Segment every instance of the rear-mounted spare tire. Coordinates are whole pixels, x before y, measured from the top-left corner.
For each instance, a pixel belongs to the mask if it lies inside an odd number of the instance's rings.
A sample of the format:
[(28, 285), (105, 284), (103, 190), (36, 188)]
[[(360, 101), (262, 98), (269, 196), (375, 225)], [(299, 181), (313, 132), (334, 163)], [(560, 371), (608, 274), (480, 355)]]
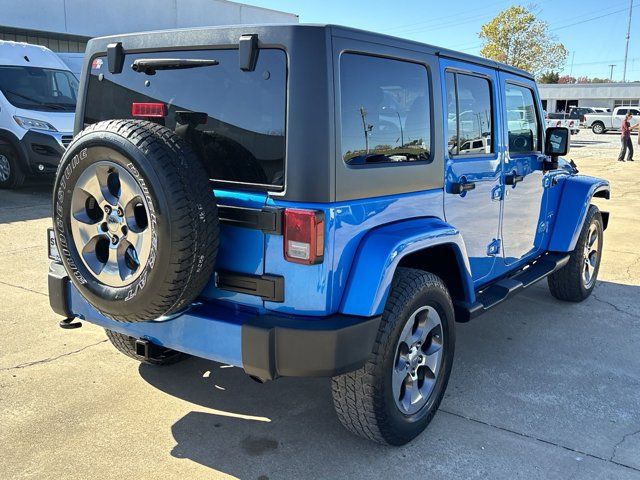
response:
[(174, 314), (186, 308), (202, 291), (212, 275), (218, 247), (219, 228), (216, 203), (205, 169), (188, 144), (168, 128), (147, 121), (127, 120), (111, 120), (90, 125), (73, 140), (61, 160), (53, 190), (53, 219), (58, 247), (65, 267), (73, 283), (83, 297), (100, 312), (111, 319), (124, 322), (147, 321)]

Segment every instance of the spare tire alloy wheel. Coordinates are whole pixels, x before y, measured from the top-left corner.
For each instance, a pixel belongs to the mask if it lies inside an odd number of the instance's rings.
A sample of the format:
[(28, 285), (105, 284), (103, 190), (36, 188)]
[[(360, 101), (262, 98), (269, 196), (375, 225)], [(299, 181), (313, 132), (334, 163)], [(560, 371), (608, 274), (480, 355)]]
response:
[(88, 303), (105, 316), (117, 321), (132, 322), (153, 320), (178, 313), (188, 307), (202, 291), (212, 276), (219, 238), (216, 202), (204, 167), (187, 142), (166, 127), (150, 122), (135, 120), (111, 120), (92, 125), (76, 136), (62, 158), (54, 186), (54, 223), (57, 243), (63, 263), (75, 287)]
[(72, 197), (72, 214), (76, 221), (71, 222), (72, 235), (76, 250), (80, 253), (84, 264), (100, 282), (111, 287), (122, 287), (131, 283), (139, 277), (150, 258), (152, 243), (152, 229), (149, 224), (150, 215), (149, 206), (140, 186), (129, 172), (113, 162), (102, 161), (91, 165), (81, 174), (73, 190)]

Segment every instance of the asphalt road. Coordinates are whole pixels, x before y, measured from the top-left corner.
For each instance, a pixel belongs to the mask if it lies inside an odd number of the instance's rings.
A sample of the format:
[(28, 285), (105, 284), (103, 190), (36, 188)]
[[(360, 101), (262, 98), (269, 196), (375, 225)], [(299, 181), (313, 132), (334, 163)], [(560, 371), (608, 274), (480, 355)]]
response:
[(636, 164), (615, 162), (619, 141), (616, 134), (597, 137), (585, 131), (576, 136), (571, 154), (582, 171), (612, 180), (613, 200), (598, 202), (611, 212), (599, 282), (593, 296), (580, 305), (566, 304), (552, 299), (544, 282), (472, 323), (458, 325), (456, 359), (448, 392), (429, 430), (409, 445), (394, 449), (371, 444), (344, 431), (333, 413), (328, 379), (283, 379), (263, 385), (256, 384), (238, 369), (195, 358), (168, 368), (146, 367), (121, 355), (107, 342), (101, 329), (86, 323), (80, 330), (66, 331), (57, 328), (58, 317), (50, 311), (47, 297), (45, 228), (50, 225), (49, 185), (32, 185), (16, 192), (0, 191), (0, 245), (3, 257), (0, 275), (0, 478), (54, 479), (187, 478), (299, 479), (368, 478), (537, 478), (640, 479), (640, 190), (640, 152)]

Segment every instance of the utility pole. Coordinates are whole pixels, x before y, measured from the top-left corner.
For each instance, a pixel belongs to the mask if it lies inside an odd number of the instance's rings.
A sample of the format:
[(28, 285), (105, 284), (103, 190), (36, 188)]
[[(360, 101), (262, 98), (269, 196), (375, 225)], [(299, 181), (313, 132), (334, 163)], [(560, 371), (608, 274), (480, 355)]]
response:
[(612, 80), (613, 76), (613, 70), (616, 65), (615, 64), (611, 64), (609, 65), (610, 69), (610, 82), (614, 81)]
[(622, 82), (626, 82), (627, 65), (629, 45), (630, 39), (630, 33), (632, 17), (633, 1), (634, 0), (630, 0), (629, 14), (628, 23), (628, 27), (626, 37), (626, 43), (624, 63)]
[(572, 73), (574, 64), (575, 54), (575, 49), (572, 53), (572, 58), (570, 72), (569, 76), (572, 76)]

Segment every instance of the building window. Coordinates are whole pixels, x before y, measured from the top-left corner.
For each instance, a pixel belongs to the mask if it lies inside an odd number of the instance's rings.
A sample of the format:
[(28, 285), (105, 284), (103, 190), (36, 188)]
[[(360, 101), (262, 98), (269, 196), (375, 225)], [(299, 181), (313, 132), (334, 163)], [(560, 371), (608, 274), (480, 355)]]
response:
[(636, 99), (626, 99), (624, 100), (615, 100), (614, 103), (614, 109), (615, 107), (628, 106), (640, 106), (640, 100)]

